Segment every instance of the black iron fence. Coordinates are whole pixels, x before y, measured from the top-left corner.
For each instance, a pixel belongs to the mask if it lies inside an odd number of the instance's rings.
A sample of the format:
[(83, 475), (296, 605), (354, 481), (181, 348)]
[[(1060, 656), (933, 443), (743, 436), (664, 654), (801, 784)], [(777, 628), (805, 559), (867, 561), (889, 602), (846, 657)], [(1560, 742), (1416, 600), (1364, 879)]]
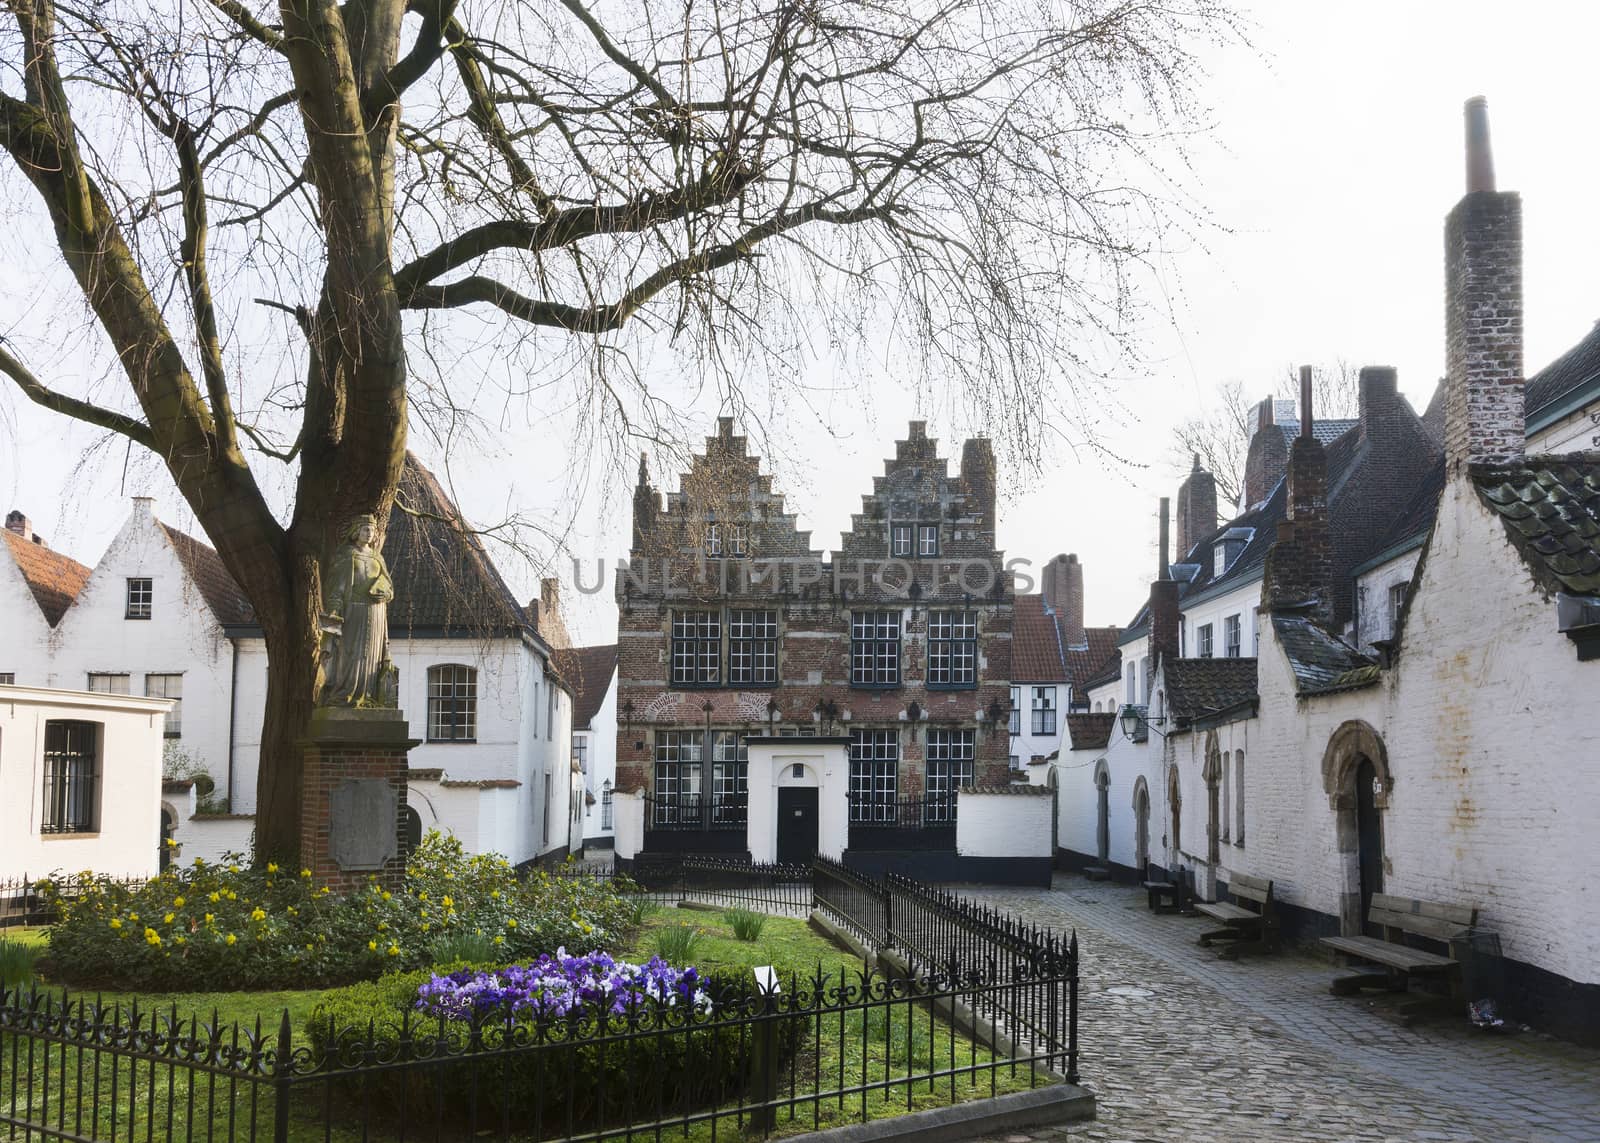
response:
[(812, 869), (808, 866), (756, 863), (733, 858), (724, 859), (710, 856), (641, 853), (633, 859), (627, 874), (645, 893), (664, 903), (698, 900), (713, 904), (804, 917), (813, 907)]
[(1075, 931), (1069, 937), (941, 889), (890, 872), (879, 880), (827, 859), (819, 858), (812, 865), (817, 906), (880, 952), (888, 949), (903, 959), (913, 974), (951, 978), (970, 976), (995, 985), (979, 998), (977, 1011), (1003, 1028), (1023, 1052), (1031, 1045), (1052, 1044), (1064, 1033), (1067, 1079), (1077, 1082), (1078, 1016), (1078, 947)]
[(882, 796), (856, 791), (849, 794), (849, 820), (852, 825), (895, 830), (954, 829), (957, 821), (957, 793), (953, 790), (949, 792), (919, 795)]
[[(20, 878), (0, 879), (0, 930), (11, 928), (47, 925), (53, 923), (56, 918), (55, 902), (38, 891), (39, 879), (26, 875)], [(54, 880), (55, 888), (54, 897), (69, 900), (85, 890), (86, 886), (74, 877), (58, 878)], [(96, 884), (138, 888), (147, 882), (148, 878), (117, 878), (104, 877), (95, 879)]]
[(747, 823), (748, 794), (648, 794), (645, 798), (645, 824), (648, 831), (744, 831)]

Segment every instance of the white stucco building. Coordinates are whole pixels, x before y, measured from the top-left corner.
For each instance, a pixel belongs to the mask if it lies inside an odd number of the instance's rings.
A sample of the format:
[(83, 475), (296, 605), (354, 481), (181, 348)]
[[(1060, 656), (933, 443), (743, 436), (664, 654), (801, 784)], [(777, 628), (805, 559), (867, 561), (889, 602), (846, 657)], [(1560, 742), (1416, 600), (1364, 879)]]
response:
[[(429, 471), (408, 457), (401, 493), (411, 512), (393, 512), (383, 548), (398, 591), (389, 608), (390, 652), (412, 738), (410, 804), (415, 832), (437, 827), (454, 833), (473, 851), (498, 852), (519, 863), (573, 852), (582, 846), (582, 788), (571, 756), (572, 690), (550, 665), (554, 647), (567, 643), (553, 581), (547, 581), (542, 599), (525, 607), (512, 596), (482, 547)], [(92, 570), (32, 543), (29, 526), (19, 512), (9, 518), (6, 544), (12, 560), (0, 560), (0, 594), (26, 636), (1, 653), (0, 680), (168, 700), (164, 748), (171, 789), (150, 803), (168, 814), (167, 827), (188, 858), (248, 849), (253, 824), (266, 680), (266, 646), (247, 601), (212, 549), (158, 519), (152, 500), (136, 497), (130, 517)]]

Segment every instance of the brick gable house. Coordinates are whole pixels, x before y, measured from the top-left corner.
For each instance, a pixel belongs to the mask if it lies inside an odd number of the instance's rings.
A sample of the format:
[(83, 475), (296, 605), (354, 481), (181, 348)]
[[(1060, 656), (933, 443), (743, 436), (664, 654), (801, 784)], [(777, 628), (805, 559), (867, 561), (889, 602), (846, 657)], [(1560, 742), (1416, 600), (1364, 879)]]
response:
[(954, 474), (920, 422), (912, 422), (835, 551), (827, 555), (814, 547), (729, 419), (723, 417), (675, 491), (664, 496), (652, 486), (642, 465), (634, 502), (633, 541), (628, 567), (619, 577), (617, 788), (643, 796), (643, 849), (747, 853), (748, 742), (789, 737), (837, 740), (848, 749), (849, 846), (854, 851), (954, 845), (957, 788), (1003, 786), (1008, 780), (1007, 722), (1013, 597), (995, 542), (995, 468), (988, 441), (968, 440)]

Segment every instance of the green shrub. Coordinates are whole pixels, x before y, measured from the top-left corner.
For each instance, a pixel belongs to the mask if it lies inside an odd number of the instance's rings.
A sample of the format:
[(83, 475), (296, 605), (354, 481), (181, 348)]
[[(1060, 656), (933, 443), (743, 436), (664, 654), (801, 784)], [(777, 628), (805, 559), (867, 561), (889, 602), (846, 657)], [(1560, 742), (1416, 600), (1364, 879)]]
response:
[(491, 938), (484, 934), (473, 932), (456, 932), (437, 938), (430, 946), (431, 964), (436, 967), (451, 964), (485, 965), (504, 960), (504, 956)]
[(143, 887), (131, 888), (83, 873), (62, 883), (40, 882), (41, 893), (54, 901), (60, 919), (49, 935), (53, 971), (70, 982), (105, 987), (196, 991), (327, 986), (434, 964), (436, 944), (463, 939), (465, 946), (450, 944), (448, 960), (467, 948), (474, 962), (530, 959), (563, 946), (584, 950), (611, 945), (627, 924), (632, 908), (611, 883), (591, 878), (552, 878), (544, 872), (522, 878), (503, 857), (466, 854), (456, 839), (430, 832), (409, 858), (405, 889), (389, 893), (374, 882), (344, 898), (314, 884), (308, 869), (295, 874), (272, 865), (250, 871), (237, 861), (170, 868)]
[(0, 939), (0, 990), (10, 992), (28, 989), (35, 980), (37, 963), (44, 950), (38, 946)]
[(737, 940), (744, 942), (753, 942), (758, 941), (768, 918), (763, 914), (742, 908), (733, 908), (724, 913), (724, 918)]
[[(333, 1082), (347, 1095), (392, 1110), (396, 1123), (447, 1121), (466, 1131), (497, 1126), (505, 1116), (540, 1137), (557, 1137), (565, 1131), (620, 1126), (653, 1118), (658, 1107), (688, 1110), (713, 1106), (745, 1090), (749, 1078), (751, 1026), (702, 1016), (684, 1024), (682, 1015), (595, 1018), (535, 1026), (530, 1020), (488, 1021), (475, 1029), (468, 1023), (419, 1015), (414, 1008), (420, 986), (431, 977), (429, 972), (408, 972), (329, 991), (319, 1002), (303, 1026), (314, 1058), (414, 1060), (412, 1068), (349, 1073)], [(721, 1010), (736, 1013), (760, 1002), (749, 970), (731, 968), (706, 975), (706, 986)], [(801, 1013), (774, 1025), (780, 1067), (787, 1062), (811, 1027), (812, 1015)], [(482, 1061), (472, 1059), (477, 1050), (496, 1052)], [(521, 1050), (497, 1052), (509, 1042)]]
[(687, 923), (681, 922), (674, 922), (663, 927), (655, 932), (653, 939), (657, 954), (671, 965), (684, 965), (691, 962), (700, 937), (699, 931)]

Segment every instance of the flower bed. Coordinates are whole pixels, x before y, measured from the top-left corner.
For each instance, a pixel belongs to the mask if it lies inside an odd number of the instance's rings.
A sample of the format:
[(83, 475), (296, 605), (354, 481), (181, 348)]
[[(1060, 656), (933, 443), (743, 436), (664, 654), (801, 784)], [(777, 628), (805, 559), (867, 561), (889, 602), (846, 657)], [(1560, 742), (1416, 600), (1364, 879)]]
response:
[(41, 894), (54, 901), (59, 919), (49, 935), (52, 978), (99, 987), (196, 991), (312, 987), (374, 978), (387, 971), (420, 968), (466, 959), (479, 962), (533, 958), (565, 945), (611, 943), (626, 925), (630, 907), (611, 884), (593, 879), (518, 875), (504, 857), (466, 854), (456, 839), (430, 832), (409, 858), (405, 889), (391, 893), (374, 883), (344, 897), (314, 883), (309, 870), (247, 869), (238, 863), (214, 865), (198, 860), (135, 888), (83, 873), (62, 882), (41, 882)]
[(677, 969), (656, 956), (643, 965), (619, 961), (599, 950), (584, 956), (569, 956), (563, 948), (530, 964), (483, 971), (464, 969), (442, 976), (435, 976), (419, 989), (415, 1008), (424, 1013), (456, 1020), (482, 1020), (501, 1016), (567, 1017), (602, 1014), (624, 1015), (644, 1007), (709, 1007), (712, 1000), (695, 967)]

